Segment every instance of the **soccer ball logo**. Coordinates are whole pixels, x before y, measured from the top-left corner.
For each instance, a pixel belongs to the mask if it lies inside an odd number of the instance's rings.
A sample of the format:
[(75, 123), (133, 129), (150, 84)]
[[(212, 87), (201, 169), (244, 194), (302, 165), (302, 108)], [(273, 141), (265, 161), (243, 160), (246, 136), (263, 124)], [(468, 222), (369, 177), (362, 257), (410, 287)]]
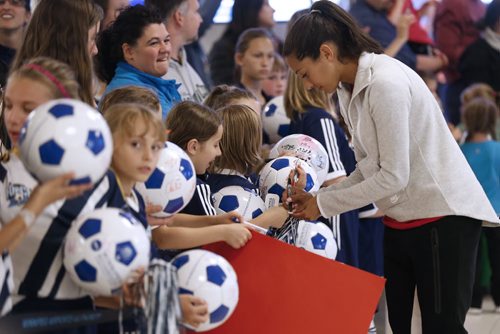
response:
[(320, 185), (326, 180), (329, 168), (329, 159), (327, 151), (321, 143), (312, 137), (302, 134), (295, 134), (284, 137), (276, 144), (270, 152), (269, 158), (273, 159), (285, 155), (291, 155), (303, 160), (315, 170), (318, 178)]
[(21, 131), (19, 142), (20, 150), (20, 157), (26, 167), (39, 181), (45, 181), (68, 172), (74, 172), (76, 176), (72, 181), (73, 184), (95, 182), (99, 180), (108, 170), (111, 160), (113, 146), (110, 131), (106, 122), (100, 113), (83, 102), (70, 99), (60, 99), (48, 102), (35, 109), (29, 116)]
[(247, 220), (251, 220), (257, 217), (265, 211), (265, 205), (262, 199), (251, 190), (250, 189), (246, 189), (240, 186), (229, 186), (224, 188), (213, 194), (215, 207), (217, 214), (230, 212), (235, 210)]
[(306, 185), (304, 190), (308, 192), (318, 190), (320, 185), (317, 179), (316, 172), (307, 163), (303, 162), (298, 158), (285, 156), (272, 160), (264, 166), (259, 174), (259, 185), (262, 198), (266, 198), (268, 194), (276, 195), (279, 200), (286, 188), (290, 173), (299, 163), (306, 173)]
[(239, 291), (236, 273), (230, 264), (222, 257), (214, 253), (204, 250), (191, 250), (180, 254), (173, 259), (172, 263), (177, 269), (179, 288), (179, 293), (184, 294), (191, 294), (200, 297), (208, 303), (209, 321), (201, 324), (196, 330), (198, 332), (210, 330), (221, 325), (228, 319), (235, 309), (237, 305), (239, 297)]
[(284, 107), (284, 103), (283, 96), (278, 96), (269, 101), (263, 109), (261, 115), (263, 127), (264, 132), (268, 135), (271, 145), (277, 142), (282, 138), (288, 135), (290, 123), (290, 119), (287, 117), (286, 112)]
[(316, 254), (333, 260), (336, 258), (338, 248), (332, 232), (330, 228), (321, 222), (313, 222), (302, 220), (298, 222), (297, 235), (295, 242), (295, 246), (299, 247)]
[(138, 183), (136, 186), (137, 191), (143, 196), (146, 202), (161, 206), (163, 211), (153, 215), (160, 217), (168, 217), (182, 210), (190, 201), (194, 193), (196, 185), (196, 176), (195, 169), (188, 155), (179, 147), (171, 142), (167, 142), (161, 153), (157, 166), (147, 181), (143, 183)]
[(132, 271), (141, 267), (147, 268), (150, 254), (150, 242), (145, 229), (130, 213), (114, 208), (104, 208), (84, 215), (74, 222), (67, 234), (64, 249), (64, 266), (74, 282), (83, 289), (94, 295), (111, 295), (119, 290)]

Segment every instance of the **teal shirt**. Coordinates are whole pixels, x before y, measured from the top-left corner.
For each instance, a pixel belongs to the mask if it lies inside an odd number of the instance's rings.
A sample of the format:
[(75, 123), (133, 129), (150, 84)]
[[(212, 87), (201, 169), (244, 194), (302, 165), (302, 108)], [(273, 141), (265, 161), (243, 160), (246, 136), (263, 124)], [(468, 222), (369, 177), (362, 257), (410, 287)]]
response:
[(500, 216), (500, 142), (491, 140), (483, 142), (466, 142), (461, 147), (462, 151), (489, 199), (497, 214)]

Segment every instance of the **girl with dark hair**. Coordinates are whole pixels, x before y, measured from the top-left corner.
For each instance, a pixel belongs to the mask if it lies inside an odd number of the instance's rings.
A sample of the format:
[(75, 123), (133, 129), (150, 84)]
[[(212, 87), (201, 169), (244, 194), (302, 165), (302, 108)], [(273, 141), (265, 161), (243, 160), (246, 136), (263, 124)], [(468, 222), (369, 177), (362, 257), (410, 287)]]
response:
[[(236, 43), (240, 35), (249, 28), (254, 28), (259, 27), (270, 30), (275, 24), (273, 17), (274, 10), (269, 4), (269, 0), (235, 0), (232, 10), (232, 19), (223, 35), (213, 46), (209, 55), (209, 62), (212, 79), (215, 85), (224, 84), (234, 84), (238, 82), (238, 78), (235, 77), (235, 63), (234, 56)], [(281, 43), (276, 36), (272, 36), (276, 51), (281, 52)]]
[(357, 162), (356, 168), (344, 181), (322, 189), (315, 196), (298, 190), (287, 200), (293, 202), (293, 216), (313, 221), (320, 216), (330, 217), (374, 202), (386, 215), (384, 248), (385, 256), (386, 293), (390, 324), (394, 333), (406, 333), (410, 332), (414, 294), (417, 287), (424, 333), (467, 333), (463, 326), (470, 303), (476, 254), (482, 221), (498, 226), (500, 222), (489, 201), (451, 134), (437, 102), (418, 74), (397, 60), (383, 54), (379, 45), (363, 32), (343, 9), (329, 1), (321, 0), (312, 5), (310, 12), (296, 21), (291, 28), (285, 42), (284, 54), (291, 69), (303, 80), (306, 88), (314, 87), (329, 93), (338, 92), (341, 113), (348, 126)]
[(126, 8), (108, 29), (104, 30), (99, 37), (97, 44), (100, 51), (97, 57), (97, 70), (99, 78), (108, 84), (104, 95), (116, 88), (132, 85), (140, 86), (152, 89), (159, 97), (162, 108), (162, 115), (164, 119), (174, 104), (181, 101), (175, 81), (161, 79), (168, 71), (169, 54), (171, 49), (170, 36), (159, 14), (153, 9), (139, 5)]

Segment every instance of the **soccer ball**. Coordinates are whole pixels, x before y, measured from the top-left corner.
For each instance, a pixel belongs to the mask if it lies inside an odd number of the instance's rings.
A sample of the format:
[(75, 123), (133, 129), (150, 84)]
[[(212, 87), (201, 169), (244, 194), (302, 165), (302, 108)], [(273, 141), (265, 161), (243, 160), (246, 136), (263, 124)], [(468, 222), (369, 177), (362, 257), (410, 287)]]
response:
[(235, 210), (247, 220), (251, 220), (257, 217), (265, 211), (265, 206), (262, 199), (250, 189), (246, 189), (240, 186), (229, 186), (224, 188), (213, 194), (215, 207), (217, 214), (230, 212)]
[(288, 179), (290, 175), (290, 171), (299, 165), (303, 168), (306, 174), (306, 182), (305, 191), (309, 192), (318, 190), (320, 185), (318, 181), (316, 173), (312, 167), (298, 158), (286, 156), (277, 158), (267, 163), (262, 169), (259, 174), (259, 185), (262, 198), (268, 203), (268, 197), (275, 197), (278, 204), (284, 191), (287, 187)]
[(163, 208), (161, 212), (154, 213), (153, 215), (159, 217), (168, 217), (182, 210), (190, 201), (194, 193), (196, 186), (196, 175), (194, 166), (189, 157), (182, 149), (172, 142), (166, 142), (165, 146), (160, 155), (158, 163), (154, 171), (146, 182), (136, 184), (136, 189), (143, 197), (146, 203), (150, 203), (154, 205), (158, 205)]
[(318, 181), (321, 186), (326, 179), (329, 168), (329, 159), (327, 151), (321, 143), (315, 139), (307, 135), (301, 134), (292, 134), (294, 135), (289, 135), (279, 141), (270, 152), (269, 158), (273, 159), (283, 155), (292, 155), (305, 161), (316, 171), (318, 177)]
[(113, 148), (111, 133), (107, 124), (101, 114), (88, 105), (78, 100), (66, 99), (61, 99), (48, 102), (36, 108), (29, 116), (21, 131), (19, 142), (20, 150), (20, 157), (26, 168), (36, 178), (42, 182), (68, 172), (75, 172), (75, 177), (71, 182), (72, 184), (95, 183), (105, 174), (109, 167), (111, 160)]
[(263, 109), (261, 115), (263, 127), (264, 132), (268, 135), (271, 145), (277, 142), (282, 138), (288, 135), (290, 123), (290, 120), (287, 116), (284, 107), (284, 101), (283, 96), (279, 96), (270, 100)]
[(73, 222), (67, 234), (64, 246), (64, 265), (72, 280), (79, 286), (93, 295), (100, 295), (104, 296), (111, 295), (120, 290), (122, 285), (133, 271), (139, 268), (147, 268), (150, 256), (150, 241), (145, 229), (131, 214), (116, 208), (102, 208), (82, 216)]
[(178, 281), (180, 294), (190, 294), (204, 299), (208, 305), (209, 318), (208, 322), (202, 323), (195, 331), (200, 332), (209, 330), (219, 326), (227, 320), (236, 308), (239, 297), (239, 292), (237, 276), (234, 270), (227, 260), (217, 254), (204, 250), (197, 249), (184, 252), (178, 255), (172, 260), (172, 264), (177, 268)]
[(335, 259), (338, 251), (337, 244), (334, 238), (332, 230), (326, 225), (324, 223), (301, 220), (298, 224), (297, 231), (297, 236), (295, 242), (295, 246), (299, 247), (316, 254), (333, 260)]

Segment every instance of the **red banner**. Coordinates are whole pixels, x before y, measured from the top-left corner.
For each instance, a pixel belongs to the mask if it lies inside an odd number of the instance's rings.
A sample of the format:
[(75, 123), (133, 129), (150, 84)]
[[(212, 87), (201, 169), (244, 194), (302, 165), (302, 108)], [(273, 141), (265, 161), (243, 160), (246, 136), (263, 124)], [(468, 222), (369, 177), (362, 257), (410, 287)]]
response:
[(292, 334), (317, 333), (366, 334), (386, 281), (382, 278), (338, 262), (327, 259), (254, 232), (253, 238), (243, 249), (235, 250), (223, 243), (212, 244), (205, 248), (223, 256), (231, 263), (237, 273), (240, 292), (238, 306), (227, 322), (215, 329), (205, 333), (230, 334)]

